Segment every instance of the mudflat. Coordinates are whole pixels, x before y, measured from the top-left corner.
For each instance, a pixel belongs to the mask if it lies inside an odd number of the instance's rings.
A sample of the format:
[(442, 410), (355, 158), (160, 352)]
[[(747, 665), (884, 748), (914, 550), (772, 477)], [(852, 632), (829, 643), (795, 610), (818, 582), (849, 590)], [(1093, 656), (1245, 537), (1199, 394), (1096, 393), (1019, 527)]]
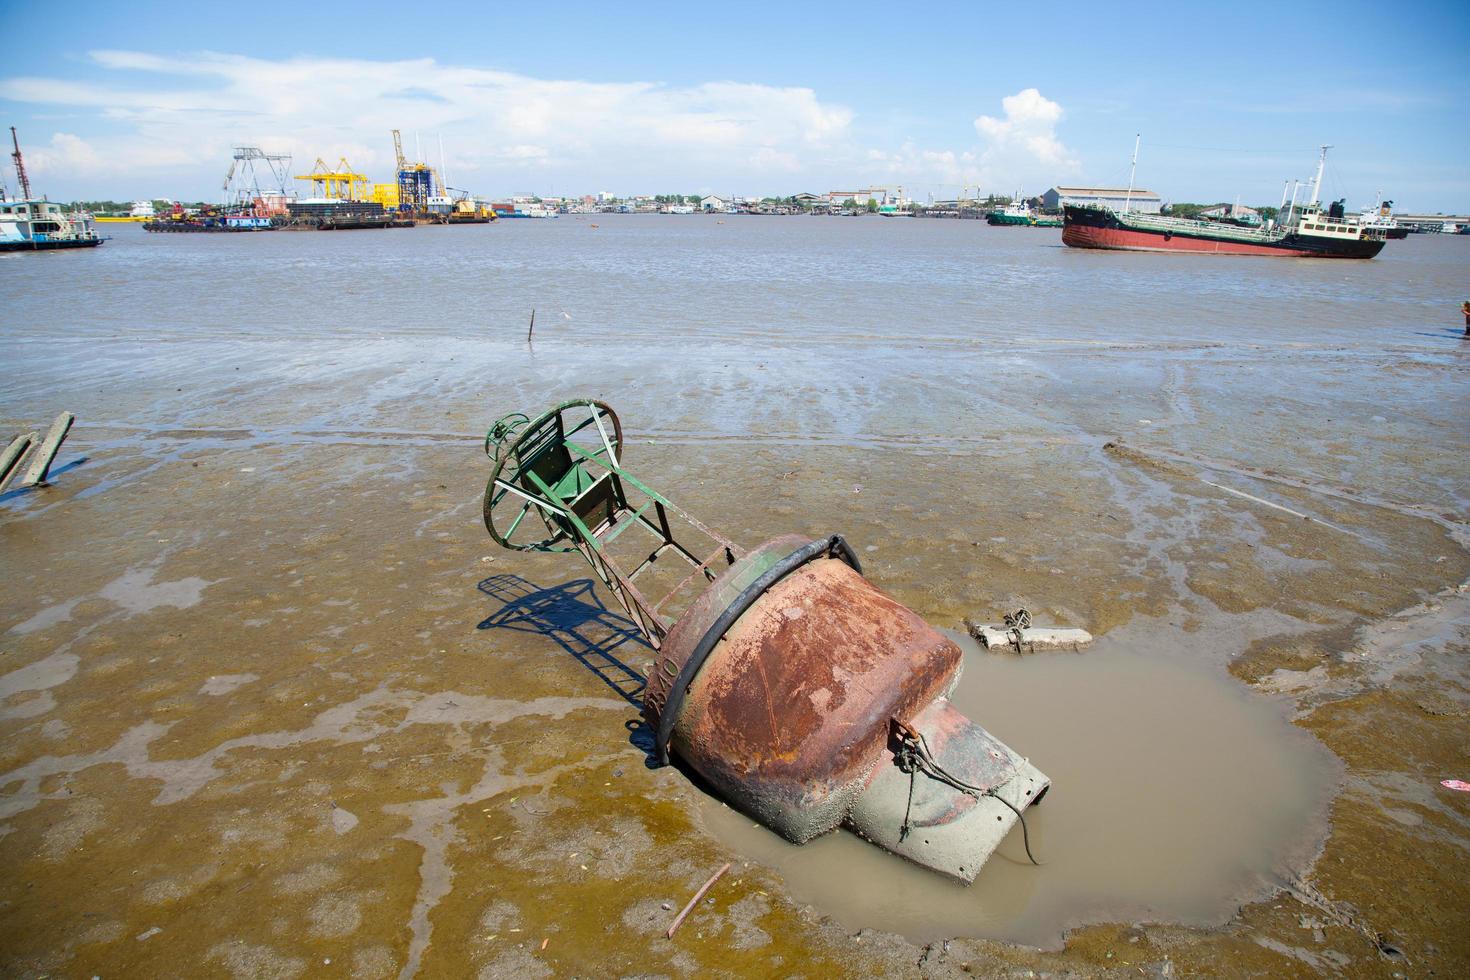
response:
[[(1117, 974), (1459, 974), (1470, 971), (1470, 797), (1440, 783), (1470, 777), (1467, 356), (1456, 320), (1470, 240), (1414, 236), (1365, 264), (1066, 251), (1056, 232), (951, 221), (610, 216), (348, 235), (155, 236), (125, 227), (101, 250), (8, 257), (0, 420), (27, 432), (66, 408), (79, 416), (46, 487), (0, 497), (0, 963), (7, 975), (435, 976)], [(968, 648), (959, 706), (1052, 776), (1055, 789), (1028, 817), (1037, 868), (1013, 834), (970, 890), (950, 885), (842, 834), (794, 849), (706, 795), (677, 767), (652, 768), (635, 701), (648, 651), (573, 557), (499, 551), (480, 525), (484, 429), (498, 416), (583, 395), (610, 401), (625, 424), (627, 467), (745, 545), (785, 532), (845, 534), (876, 584), (945, 629), (1025, 605), (1038, 621), (1086, 627), (1100, 637), (1089, 650), (1019, 656)], [(734, 864), (670, 941), (662, 935), (689, 897), (725, 861)]]

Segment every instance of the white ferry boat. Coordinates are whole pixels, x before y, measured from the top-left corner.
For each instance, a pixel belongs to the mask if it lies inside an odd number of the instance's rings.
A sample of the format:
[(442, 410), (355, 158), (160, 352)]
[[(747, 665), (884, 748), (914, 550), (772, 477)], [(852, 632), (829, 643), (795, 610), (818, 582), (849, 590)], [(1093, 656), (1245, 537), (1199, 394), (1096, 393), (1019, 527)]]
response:
[(0, 200), (0, 251), (32, 251), (95, 247), (107, 240), (98, 236), (83, 218), (66, 214), (62, 205), (32, 197), (15, 128), (11, 127), (14, 146), (13, 159), (22, 197), (14, 200)]

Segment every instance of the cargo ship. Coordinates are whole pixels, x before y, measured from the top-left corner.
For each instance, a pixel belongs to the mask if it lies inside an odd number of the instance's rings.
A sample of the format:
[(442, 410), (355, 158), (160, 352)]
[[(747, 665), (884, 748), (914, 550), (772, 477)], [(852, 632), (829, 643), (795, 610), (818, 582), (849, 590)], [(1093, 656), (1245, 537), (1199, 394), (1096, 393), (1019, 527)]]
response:
[(1075, 248), (1268, 256), (1371, 259), (1383, 249), (1387, 237), (1383, 228), (1345, 211), (1343, 200), (1323, 207), (1319, 200), (1328, 146), (1323, 146), (1310, 202), (1298, 207), (1294, 196), (1288, 208), (1283, 194), (1284, 219), (1257, 227), (1221, 222), (1119, 210), (1102, 205), (1064, 205), (1063, 243)]

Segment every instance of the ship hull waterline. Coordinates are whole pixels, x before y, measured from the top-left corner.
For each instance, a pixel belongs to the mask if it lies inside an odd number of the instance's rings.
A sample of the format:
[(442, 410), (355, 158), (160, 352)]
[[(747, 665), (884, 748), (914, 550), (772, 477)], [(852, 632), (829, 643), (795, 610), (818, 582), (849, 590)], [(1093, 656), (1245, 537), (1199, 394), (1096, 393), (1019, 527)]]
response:
[(1090, 249), (1281, 257), (1371, 259), (1382, 250), (1385, 241), (1374, 239), (1346, 240), (1314, 240), (1306, 236), (1290, 235), (1273, 241), (1253, 242), (1181, 231), (1172, 232), (1124, 227), (1115, 216), (1089, 212), (1074, 213), (1073, 209), (1067, 208), (1062, 242), (1070, 247)]
[(37, 251), (47, 251), (99, 247), (107, 238), (90, 238), (88, 239), (60, 239), (33, 241), (29, 240), (0, 242), (0, 252)]

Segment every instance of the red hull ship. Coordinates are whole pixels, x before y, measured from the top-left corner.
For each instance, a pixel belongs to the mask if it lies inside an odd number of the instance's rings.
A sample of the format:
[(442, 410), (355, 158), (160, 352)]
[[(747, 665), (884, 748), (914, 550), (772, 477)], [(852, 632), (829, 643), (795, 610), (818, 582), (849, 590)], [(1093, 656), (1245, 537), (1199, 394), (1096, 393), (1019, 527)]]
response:
[(1373, 259), (1383, 248), (1388, 234), (1383, 226), (1346, 213), (1343, 201), (1334, 202), (1325, 209), (1317, 202), (1328, 147), (1323, 147), (1311, 200), (1298, 208), (1294, 194), (1289, 209), (1283, 199), (1284, 219), (1278, 224), (1253, 225), (1183, 218), (1113, 209), (1098, 205), (1065, 205), (1062, 242), (1076, 248), (1238, 255), (1360, 259)]
[(1271, 228), (1245, 228), (1216, 222), (1112, 211), (1102, 206), (1065, 206), (1062, 241), (1069, 246), (1081, 248), (1239, 255), (1371, 259), (1383, 249), (1386, 240), (1382, 231), (1365, 227), (1356, 219), (1311, 209), (1301, 211), (1302, 220), (1290, 230)]

